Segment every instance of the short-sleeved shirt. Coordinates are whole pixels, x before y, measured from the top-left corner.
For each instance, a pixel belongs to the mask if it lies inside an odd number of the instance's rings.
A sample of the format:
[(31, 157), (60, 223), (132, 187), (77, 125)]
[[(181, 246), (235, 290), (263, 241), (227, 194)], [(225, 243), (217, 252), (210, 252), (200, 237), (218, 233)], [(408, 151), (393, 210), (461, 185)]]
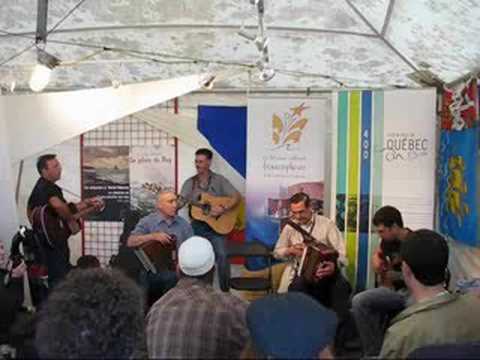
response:
[(191, 201), (199, 201), (202, 193), (207, 193), (216, 196), (231, 196), (238, 192), (233, 186), (228, 179), (221, 175), (210, 171), (209, 179), (205, 187), (202, 187), (199, 182), (197, 174), (194, 176), (186, 180), (182, 187), (181, 192), (181, 196)]
[(191, 225), (184, 219), (178, 215), (171, 219), (167, 219), (163, 214), (158, 211), (152, 213), (141, 219), (132, 232), (131, 235), (144, 235), (156, 232), (162, 232), (175, 235), (177, 240), (176, 243), (177, 249), (183, 241), (193, 236), (193, 231)]
[[(70, 250), (67, 241), (58, 241), (54, 238), (55, 246), (52, 248), (47, 245), (44, 249), (48, 268), (49, 278), (49, 282), (53, 284), (61, 279), (66, 275), (70, 268)], [(31, 210), (37, 207), (47, 205), (52, 197), (56, 197), (67, 204), (60, 187), (42, 177), (40, 177), (37, 181), (28, 200), (28, 209)]]
[(42, 177), (40, 177), (37, 181), (28, 200), (28, 209), (32, 210), (33, 208), (46, 205), (49, 203), (50, 198), (54, 197), (58, 197), (62, 201), (66, 203), (63, 193), (60, 187)]

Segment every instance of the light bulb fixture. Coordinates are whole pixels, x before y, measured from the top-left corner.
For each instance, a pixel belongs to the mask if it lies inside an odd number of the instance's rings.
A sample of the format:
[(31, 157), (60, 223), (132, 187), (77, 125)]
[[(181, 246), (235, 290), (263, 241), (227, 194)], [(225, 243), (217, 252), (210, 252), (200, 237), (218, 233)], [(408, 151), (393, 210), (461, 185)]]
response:
[(258, 36), (254, 39), (254, 44), (255, 44), (258, 50), (258, 51), (262, 52), (263, 51), (267, 48), (269, 41), (270, 40), (266, 37)]
[(276, 73), (274, 69), (266, 66), (264, 66), (259, 75), (259, 79), (264, 82), (268, 82), (269, 81), (274, 77)]
[(211, 90), (213, 87), (216, 79), (216, 75), (209, 75), (202, 81), (203, 83), (202, 88), (207, 90)]
[(60, 64), (60, 60), (54, 56), (39, 48), (37, 48), (37, 62), (32, 73), (29, 83), (30, 89), (35, 92), (42, 91), (48, 84), (50, 79), (51, 73), (54, 68)]

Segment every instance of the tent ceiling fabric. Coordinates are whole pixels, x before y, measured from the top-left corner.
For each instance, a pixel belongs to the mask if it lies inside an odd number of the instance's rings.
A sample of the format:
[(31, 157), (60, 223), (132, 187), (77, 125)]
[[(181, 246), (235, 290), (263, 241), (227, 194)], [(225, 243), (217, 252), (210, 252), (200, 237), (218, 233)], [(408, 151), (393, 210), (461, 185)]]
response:
[[(349, 87), (419, 86), (406, 76), (426, 63), (432, 72), (447, 83), (478, 69), (480, 61), (480, 43), (476, 40), (480, 32), (480, 0), (470, 0), (265, 0), (265, 20), (272, 66), (279, 71), (271, 81), (263, 83), (258, 80), (255, 68), (249, 81), (248, 68), (196, 62), (161, 55), (173, 55), (190, 59), (230, 62), (252, 66), (260, 57), (254, 45), (237, 34), (242, 24), (253, 34), (257, 25), (257, 13), (248, 0), (117, 0), (103, 1), (85, 0), (48, 38), (46, 50), (61, 59), (66, 65), (56, 69), (47, 90), (61, 90), (107, 86), (114, 80), (126, 83), (156, 79), (165, 79), (199, 72), (230, 68), (238, 71), (216, 83), (217, 87), (228, 88), (264, 87), (269, 88), (332, 88), (340, 85), (329, 79), (314, 75), (332, 76)], [(36, 0), (12, 0), (0, 2), (0, 64), (33, 43), (36, 26)], [(36, 61), (35, 52), (33, 48), (0, 67), (0, 85), (7, 85), (14, 79), (19, 89), (27, 89), (30, 73)], [(80, 0), (49, 0), (48, 29), (66, 15)], [(383, 31), (386, 40), (412, 64), (413, 68), (374, 33)], [(143, 54), (118, 51), (101, 51), (102, 47), (139, 51)], [(356, 13), (353, 7), (357, 9), (371, 25), (373, 29)], [(18, 36), (8, 35), (4, 32), (22, 34)], [(389, 26), (384, 26), (387, 17)], [(82, 44), (90, 47), (72, 45)]]

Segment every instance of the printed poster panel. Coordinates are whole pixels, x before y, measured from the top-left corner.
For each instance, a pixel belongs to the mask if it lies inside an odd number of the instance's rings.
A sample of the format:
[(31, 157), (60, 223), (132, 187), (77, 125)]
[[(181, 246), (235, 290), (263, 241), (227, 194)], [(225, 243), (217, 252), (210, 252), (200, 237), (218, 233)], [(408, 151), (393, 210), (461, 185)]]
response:
[(83, 162), (82, 166), (83, 180), (83, 194), (84, 198), (99, 196), (105, 201), (106, 206), (103, 212), (90, 214), (87, 219), (93, 221), (121, 221), (122, 215), (130, 206), (129, 173), (129, 146), (85, 146), (83, 149)]
[(162, 190), (169, 189), (174, 190), (175, 182), (175, 165), (174, 158), (175, 154), (174, 147), (166, 144), (162, 146), (134, 146), (130, 148), (130, 201), (131, 209), (139, 211), (144, 215), (155, 210), (156, 197), (158, 192)]
[(328, 100), (316, 98), (303, 99), (285, 98), (250, 98), (248, 104), (247, 159), (246, 192), (247, 214), (247, 241), (258, 240), (272, 246), (276, 243), (282, 225), (288, 216), (288, 198), (296, 192), (303, 191), (311, 195), (315, 209), (323, 212), (326, 116), (328, 112)]
[[(434, 214), (436, 140), (435, 90), (385, 91), (384, 119), (382, 200), (383, 204), (396, 206), (402, 213), (405, 225), (412, 229), (433, 228)], [(404, 109), (409, 109), (407, 114)]]

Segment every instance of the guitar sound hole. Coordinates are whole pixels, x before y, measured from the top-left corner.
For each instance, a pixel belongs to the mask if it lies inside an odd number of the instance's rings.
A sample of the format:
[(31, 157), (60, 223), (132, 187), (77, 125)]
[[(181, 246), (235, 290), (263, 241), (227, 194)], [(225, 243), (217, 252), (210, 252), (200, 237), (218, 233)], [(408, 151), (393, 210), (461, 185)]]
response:
[(211, 205), (209, 204), (204, 204), (202, 207), (203, 214), (205, 215), (209, 215), (209, 214), (211, 210)]

